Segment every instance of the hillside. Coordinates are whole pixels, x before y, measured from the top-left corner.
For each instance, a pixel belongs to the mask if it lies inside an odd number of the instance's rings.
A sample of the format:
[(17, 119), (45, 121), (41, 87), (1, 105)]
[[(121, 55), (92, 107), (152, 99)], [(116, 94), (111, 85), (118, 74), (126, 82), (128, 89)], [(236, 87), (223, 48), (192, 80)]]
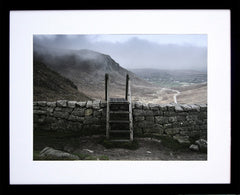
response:
[[(193, 70), (172, 70), (140, 69), (128, 71), (121, 66), (108, 55), (100, 53), (95, 51), (83, 49), (81, 50), (76, 50), (53, 48), (46, 47), (34, 44), (34, 57), (35, 61), (44, 63), (48, 68), (58, 73), (57, 77), (61, 76), (68, 79), (67, 86), (63, 89), (57, 84), (61, 81), (54, 79), (50, 79), (56, 81), (56, 87), (50, 87), (55, 92), (51, 95), (52, 99), (56, 93), (60, 97), (64, 97), (68, 94), (70, 95), (66, 99), (75, 99), (80, 96), (83, 99), (89, 97), (92, 99), (105, 99), (105, 74), (108, 73), (110, 78), (110, 85), (109, 90), (110, 97), (125, 97), (125, 89), (126, 75), (129, 74), (131, 82), (132, 100), (147, 103), (207, 103), (207, 73)], [(44, 84), (48, 87), (41, 91), (41, 87), (38, 86), (35, 90), (38, 97), (43, 99), (51, 94), (48, 90), (49, 84)], [(78, 95), (74, 93), (78, 90)]]
[(124, 97), (125, 93), (125, 88), (126, 76), (128, 73), (132, 82), (132, 92), (133, 96), (140, 96), (144, 94), (151, 94), (155, 92), (155, 89), (152, 84), (142, 79), (141, 79), (131, 72), (123, 68), (108, 55), (102, 54), (94, 51), (88, 50), (69, 50), (50, 48), (35, 46), (34, 50), (35, 50), (34, 58), (42, 60), (46, 65), (60, 74), (65, 77), (71, 80), (77, 86), (79, 90), (85, 94), (90, 97), (99, 99), (103, 99), (105, 94), (105, 74), (108, 73), (110, 77), (110, 86), (109, 88), (111, 97)]
[(81, 101), (89, 100), (90, 98), (88, 97), (84, 94), (78, 91), (77, 87), (73, 82), (66, 78), (65, 78), (58, 73), (54, 71), (49, 68), (42, 62), (38, 60), (34, 59), (33, 71), (34, 93), (34, 101), (41, 101), (45, 100), (50, 101), (54, 101), (62, 99)]

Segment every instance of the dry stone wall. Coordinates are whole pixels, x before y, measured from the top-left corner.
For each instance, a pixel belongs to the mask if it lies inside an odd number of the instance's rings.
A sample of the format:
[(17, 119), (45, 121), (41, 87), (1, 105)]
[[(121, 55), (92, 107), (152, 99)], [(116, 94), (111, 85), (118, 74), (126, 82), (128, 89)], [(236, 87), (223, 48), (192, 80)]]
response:
[[(133, 104), (134, 135), (139, 136), (152, 134), (163, 135), (167, 135), (172, 137), (180, 142), (185, 143), (189, 142), (190, 137), (198, 139), (200, 138), (207, 139), (207, 104), (195, 104), (191, 105), (183, 104), (143, 104), (135, 101)], [(45, 131), (69, 133), (75, 132), (83, 135), (98, 134), (105, 134), (106, 120), (106, 102), (101, 100), (82, 102), (61, 100), (54, 102), (50, 102), (42, 101), (34, 102), (34, 108), (33, 112), (34, 116), (34, 131)]]

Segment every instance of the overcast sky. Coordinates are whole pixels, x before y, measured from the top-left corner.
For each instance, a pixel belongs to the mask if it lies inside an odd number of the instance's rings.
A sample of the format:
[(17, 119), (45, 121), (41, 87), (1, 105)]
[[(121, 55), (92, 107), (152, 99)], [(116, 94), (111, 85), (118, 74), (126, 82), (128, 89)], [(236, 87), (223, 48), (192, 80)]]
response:
[(109, 55), (118, 63), (123, 67), (128, 69), (141, 68), (173, 69), (184, 69), (207, 70), (207, 35), (167, 35), (34, 35), (34, 42), (51, 48), (80, 49), (88, 49)]

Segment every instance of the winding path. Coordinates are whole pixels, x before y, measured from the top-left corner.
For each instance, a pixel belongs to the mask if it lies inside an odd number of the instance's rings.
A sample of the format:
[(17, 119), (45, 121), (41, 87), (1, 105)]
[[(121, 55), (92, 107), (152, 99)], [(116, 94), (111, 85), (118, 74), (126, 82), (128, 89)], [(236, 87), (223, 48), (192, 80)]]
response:
[(168, 88), (162, 88), (161, 91), (168, 90), (170, 90), (176, 93), (173, 95), (174, 104), (175, 102), (177, 105), (177, 97), (180, 93), (180, 91)]

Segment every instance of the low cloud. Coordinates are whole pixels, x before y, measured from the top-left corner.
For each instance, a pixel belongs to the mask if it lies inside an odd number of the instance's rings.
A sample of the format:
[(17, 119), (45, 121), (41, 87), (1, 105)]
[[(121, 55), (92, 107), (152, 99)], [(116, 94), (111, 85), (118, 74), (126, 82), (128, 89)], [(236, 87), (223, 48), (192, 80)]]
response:
[(109, 55), (118, 63), (123, 67), (128, 69), (141, 68), (173, 69), (184, 69), (203, 70), (207, 70), (207, 48), (193, 45), (189, 44), (162, 44), (144, 39), (141, 39), (137, 37), (133, 37), (123, 42), (95, 41), (94, 36), (98, 35), (34, 35), (34, 44), (52, 48), (63, 49), (70, 49), (75, 50), (84, 49), (88, 49), (92, 50)]

